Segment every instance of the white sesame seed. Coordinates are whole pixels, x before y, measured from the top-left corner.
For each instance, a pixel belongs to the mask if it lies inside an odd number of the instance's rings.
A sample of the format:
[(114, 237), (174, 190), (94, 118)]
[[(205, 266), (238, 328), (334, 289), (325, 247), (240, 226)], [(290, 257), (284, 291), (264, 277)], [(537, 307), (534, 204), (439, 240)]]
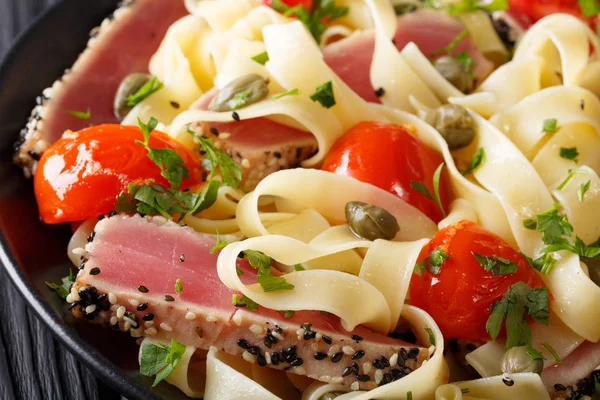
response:
[(242, 324), (242, 316), (238, 313), (236, 313), (233, 317), (232, 319), (233, 321), (237, 326), (241, 326)]
[(244, 158), (241, 162), (241, 166), (244, 168), (250, 168), (251, 165), (250, 164), (249, 160), (246, 158)]
[(341, 377), (336, 377), (332, 378), (330, 382), (333, 384), (341, 384), (343, 382), (343, 378)]
[(359, 390), (360, 386), (359, 382), (357, 381), (356, 381), (352, 383), (350, 387), (351, 389), (351, 390), (355, 391)]
[(279, 333), (280, 332), (273, 331), (272, 334), (275, 338), (281, 341), (285, 340), (284, 336)]
[(375, 372), (374, 377), (375, 383), (379, 385), (381, 382), (383, 378), (383, 371), (379, 369), (378, 368)]
[(296, 367), (294, 367), (293, 372), (299, 375), (306, 375), (306, 371), (304, 367), (300, 366)]
[(300, 329), (296, 330), (296, 333), (299, 337), (300, 339), (303, 335), (304, 331), (303, 329)]
[(84, 270), (82, 269), (80, 269), (77, 274), (77, 277), (82, 277), (84, 274)]
[(422, 364), (420, 365), (423, 366), (429, 361), (427, 360), (423, 360)]
[(139, 329), (131, 329), (130, 331), (130, 335), (135, 338), (138, 338), (142, 336), (141, 328), (137, 328)]
[(343, 346), (342, 351), (347, 355), (351, 355), (355, 354), (355, 350), (350, 346)]
[(164, 322), (163, 321), (160, 325), (160, 328), (166, 331), (172, 332), (171, 331), (173, 330), (171, 326), (168, 324)]
[(389, 362), (391, 367), (395, 367), (397, 365), (398, 361), (398, 354), (396, 353), (394, 353), (390, 358)]
[(319, 380), (320, 381), (328, 383), (331, 381), (331, 376), (323, 375), (325, 376), (322, 376), (318, 378)]
[(222, 140), (226, 140), (226, 139), (230, 138), (231, 134), (226, 132), (222, 133), (221, 132), (218, 136), (218, 138)]
[(74, 303), (73, 297), (71, 293), (69, 293), (66, 298), (66, 302), (69, 303)]
[(208, 315), (206, 318), (206, 321), (209, 322), (213, 322), (218, 321), (218, 317), (212, 315)]
[(249, 328), (249, 329), (252, 333), (257, 335), (261, 335), (264, 333), (264, 329), (260, 326), (256, 324), (252, 324)]
[(242, 358), (246, 361), (252, 363), (254, 363), (256, 360), (256, 356), (255, 356), (251, 354), (247, 351), (244, 351), (242, 354)]
[(153, 327), (152, 328), (146, 329), (144, 333), (146, 337), (147, 336), (153, 336), (157, 334), (157, 330)]
[(111, 304), (116, 304), (117, 302), (117, 297), (113, 294), (115, 293), (109, 292), (108, 295), (108, 299)]
[(271, 356), (269, 352), (265, 352), (265, 359), (267, 364), (272, 364)]
[(371, 363), (367, 362), (366, 361), (363, 365), (363, 370), (364, 374), (369, 374), (372, 369), (372, 367)]
[(123, 326), (123, 330), (126, 331), (127, 331), (131, 328), (132, 324), (128, 321), (126, 321)]
[(126, 309), (124, 306), (120, 306), (117, 310), (116, 315), (118, 319), (121, 319), (125, 315)]
[(329, 349), (328, 354), (330, 356), (332, 356), (340, 351), (340, 346), (338, 345), (334, 345)]
[(118, 323), (118, 320), (116, 316), (114, 316), (110, 318), (110, 324), (114, 326), (115, 325)]
[(144, 325), (146, 328), (150, 328), (154, 326), (154, 321), (145, 321)]
[(129, 322), (132, 326), (134, 326), (138, 325), (136, 321), (126, 316), (124, 316), (123, 319), (125, 322)]
[(322, 336), (324, 336), (320, 333), (316, 333), (316, 334), (315, 338), (317, 342), (318, 342), (322, 340)]
[(94, 312), (96, 309), (96, 305), (94, 304), (87, 306), (85, 310), (86, 314), (90, 314)]
[(80, 297), (78, 291), (74, 286), (71, 288), (71, 292), (70, 292), (74, 301), (78, 301), (82, 299)]
[(79, 247), (72, 250), (72, 253), (76, 255), (83, 256), (86, 254), (86, 250), (85, 252), (84, 248)]
[(190, 320), (194, 320), (196, 318), (196, 314), (192, 312), (187, 312), (185, 316), (185, 319)]
[(141, 303), (138, 300), (134, 299), (129, 299), (129, 301), (128, 301), (131, 306), (136, 307)]

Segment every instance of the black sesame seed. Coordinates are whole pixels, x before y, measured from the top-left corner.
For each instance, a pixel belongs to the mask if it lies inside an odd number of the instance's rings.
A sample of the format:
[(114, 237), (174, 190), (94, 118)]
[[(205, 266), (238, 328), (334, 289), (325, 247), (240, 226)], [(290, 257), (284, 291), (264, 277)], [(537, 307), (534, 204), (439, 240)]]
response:
[(261, 352), (260, 348), (257, 346), (253, 346), (247, 349), (249, 353), (256, 356), (260, 354)]
[(408, 354), (406, 349), (405, 348), (401, 348), (399, 354), (399, 358), (406, 360), (408, 358)]
[(292, 361), (291, 361), (290, 365), (293, 366), (301, 366), (303, 363), (303, 359), (301, 358), (297, 358)]
[(566, 389), (567, 388), (563, 385), (558, 383), (554, 385), (554, 389), (557, 391), (565, 391)]
[(239, 114), (237, 112), (233, 111), (232, 113), (232, 117), (235, 121), (239, 122), (241, 120)]
[(100, 295), (99, 295), (97, 299), (97, 301), (101, 303), (106, 301), (108, 297), (109, 296), (105, 293)]
[(273, 353), (271, 356), (271, 363), (275, 366), (279, 364), (280, 360), (280, 358), (279, 353)]
[(361, 374), (357, 376), (357, 380), (361, 381), (362, 382), (368, 382), (370, 380), (370, 376), (365, 374)]
[(92, 232), (88, 238), (87, 237), (87, 242), (89, 243), (93, 242), (93, 241), (95, 237), (96, 233), (97, 232), (93, 231)]
[(359, 374), (359, 367), (357, 363), (355, 362), (353, 362), (350, 366), (351, 369), (354, 374), (357, 375)]
[(139, 291), (143, 293), (147, 293), (149, 292), (148, 288), (142, 285), (141, 285), (139, 286), (138, 287), (138, 291)]
[(340, 362), (343, 357), (344, 353), (342, 352), (338, 352), (333, 355), (331, 359), (332, 362), (335, 363)]
[(395, 379), (399, 379), (404, 376), (404, 373), (399, 369), (392, 369), (391, 372), (393, 378)]
[(332, 344), (332, 340), (331, 337), (327, 336), (328, 335), (324, 335), (323, 334), (322, 339), (325, 343), (330, 345)]
[(175, 300), (173, 296), (169, 295), (165, 295), (164, 298), (165, 301), (170, 302), (174, 301)]
[(322, 360), (326, 358), (327, 358), (327, 354), (322, 352), (317, 352), (315, 353), (314, 354), (314, 358), (317, 360)]
[(276, 158), (280, 159), (282, 156), (280, 152), (276, 151), (274, 151), (273, 154), (275, 157)]
[(117, 215), (117, 212), (113, 210), (112, 210), (108, 213), (107, 218), (110, 218)]
[(382, 356), (380, 360), (381, 362), (384, 366), (386, 368), (390, 366), (389, 360), (384, 356)]
[(266, 334), (263, 340), (263, 344), (268, 348), (271, 349), (273, 343), (272, 339), (274, 339), (274, 338), (271, 334)]
[(180, 104), (179, 103), (174, 101), (170, 101), (171, 106), (176, 109), (179, 109), (180, 108)]
[(219, 131), (214, 127), (210, 127), (209, 130), (210, 133), (216, 136), (220, 135), (219, 134)]
[(81, 262), (83, 263), (80, 263), (79, 267), (79, 271), (80, 270), (85, 268), (85, 262)]
[(504, 377), (503, 376), (502, 381), (506, 386), (510, 387), (514, 385), (514, 381), (510, 378), (506, 377)]
[(345, 377), (353, 373), (353, 372), (350, 366), (347, 367), (343, 369), (341, 376), (344, 377)]
[(357, 342), (359, 342), (363, 340), (363, 337), (362, 337), (358, 335), (355, 334), (351, 336), (351, 339)]
[(304, 340), (308, 340), (312, 339), (316, 337), (316, 332), (307, 330), (305, 330), (303, 336)]
[(411, 374), (409, 373), (413, 372), (411, 368), (407, 366), (406, 366), (402, 368), (402, 372), (406, 375)]
[(202, 171), (201, 177), (202, 181), (202, 182), (206, 182), (206, 181), (208, 177), (208, 173), (206, 171)]
[(33, 160), (38, 161), (40, 160), (40, 154), (33, 151), (29, 151), (28, 154)]
[(586, 377), (582, 379), (577, 383), (577, 388), (580, 394), (586, 396), (591, 396), (595, 391), (595, 387), (594, 382), (591, 378), (587, 377)]
[(262, 354), (258, 354), (257, 357), (257, 361), (258, 365), (262, 367), (266, 365), (267, 363), (265, 358)]
[(377, 97), (382, 97), (385, 93), (385, 91), (383, 87), (381, 87), (377, 89), (376, 88), (375, 92), (374, 92)]
[(384, 369), (385, 367), (381, 360), (377, 359), (376, 359), (372, 361), (372, 365), (377, 369)]
[(137, 311), (144, 311), (148, 308), (148, 304), (146, 303), (142, 303), (137, 306)]
[(393, 379), (391, 374), (389, 373), (385, 373), (383, 376), (381, 383), (380, 381), (380, 386), (390, 383)]
[(241, 348), (246, 350), (250, 348), (250, 346), (248, 342), (244, 339), (240, 339), (237, 341), (237, 345)]
[(404, 367), (406, 363), (406, 359), (399, 356), (398, 359), (398, 364), (400, 367)]
[(180, 263), (181, 262), (184, 262), (185, 260), (185, 255), (183, 254), (181, 254), (179, 258)]
[(111, 306), (109, 302), (102, 302), (99, 307), (102, 311), (107, 311), (109, 310)]
[(416, 360), (419, 354), (420, 350), (417, 348), (412, 348), (408, 351), (407, 358), (410, 359), (414, 359)]
[(353, 354), (351, 358), (354, 360), (362, 358), (365, 354), (365, 351), (363, 350), (358, 350)]
[(94, 268), (92, 268), (89, 272), (90, 275), (96, 275), (100, 274), (101, 271), (100, 268), (96, 267)]
[(152, 321), (154, 318), (154, 314), (152, 313), (147, 313), (141, 318), (145, 321)]
[(80, 297), (80, 302), (86, 304), (90, 304), (94, 303), (97, 299), (98, 298), (97, 289), (94, 287), (86, 287), (79, 290), (78, 293)]

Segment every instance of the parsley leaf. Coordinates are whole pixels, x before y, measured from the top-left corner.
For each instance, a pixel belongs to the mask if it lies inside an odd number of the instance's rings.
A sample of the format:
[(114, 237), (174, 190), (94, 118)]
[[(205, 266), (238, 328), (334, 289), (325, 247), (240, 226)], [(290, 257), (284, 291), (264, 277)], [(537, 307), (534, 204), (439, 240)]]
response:
[(445, 164), (441, 163), (436, 170), (433, 177), (433, 184), (434, 194), (432, 194), (423, 182), (419, 181), (410, 181), (410, 184), (413, 189), (427, 198), (434, 201), (438, 207), (441, 211), (444, 218), (446, 217), (446, 213), (441, 202), (439, 191), (439, 187), (441, 174), (443, 168)]
[(255, 302), (246, 296), (244, 295), (238, 298), (238, 294), (234, 294), (232, 297), (232, 304), (236, 306), (237, 307), (245, 307), (253, 311), (259, 310), (258, 309), (259, 305)]
[(463, 51), (461, 51), (455, 58), (461, 63), (464, 65), (467, 72), (472, 78), (473, 74), (473, 68), (475, 64), (475, 60), (472, 58), (470, 56), (467, 52)]
[(555, 119), (546, 119), (543, 121), (542, 132), (543, 133), (555, 133), (557, 130), (557, 120)]
[(72, 115), (80, 119), (86, 120), (90, 118), (91, 118), (91, 108), (90, 110), (89, 106), (85, 112), (81, 111), (69, 110), (65, 110), (67, 113)]
[(462, 394), (468, 394), (470, 391), (470, 389), (468, 388), (462, 388), (461, 391)]
[(430, 345), (436, 346), (436, 341), (435, 336), (431, 328), (426, 325), (424, 328), (427, 333), (428, 333)]
[(532, 345), (528, 345), (524, 347), (526, 348), (525, 349), (528, 354), (532, 359), (533, 360), (541, 360), (545, 359), (545, 358), (542, 353), (534, 348), (533, 347)]
[(486, 324), (486, 330), (494, 341), (499, 334), (503, 321), (505, 321), (507, 334), (506, 347), (507, 350), (515, 346), (531, 346), (531, 331), (527, 319), (527, 315), (531, 316), (536, 322), (547, 325), (550, 312), (548, 308), (548, 293), (545, 287), (533, 289), (523, 282), (518, 282), (509, 287), (502, 298), (493, 305), (491, 313)]
[(472, 172), (478, 168), (482, 163), (485, 159), (485, 152), (484, 148), (478, 148), (478, 149), (473, 156), (467, 169), (463, 171), (460, 172), (464, 175), (465, 175)]
[(589, 189), (591, 184), (591, 182), (589, 179), (587, 182), (580, 184), (579, 188), (578, 189), (578, 198), (580, 202), (583, 202), (584, 201), (584, 197), (586, 193)]
[(440, 247), (436, 247), (425, 259), (415, 265), (415, 273), (420, 276), (422, 276), (422, 272), (424, 272), (426, 264), (429, 271), (434, 275), (439, 274), (442, 265), (444, 261), (449, 258), (448, 254)]
[(469, 35), (469, 30), (465, 29), (459, 33), (456, 37), (451, 40), (449, 44), (435, 51), (430, 54), (431, 57), (435, 57), (441, 54), (446, 53), (450, 56), (452, 56), (452, 53), (455, 47), (465, 38)]
[(294, 285), (288, 283), (284, 277), (276, 276), (271, 275), (271, 258), (260, 252), (252, 250), (245, 250), (244, 254), (251, 266), (258, 269), (257, 281), (266, 293), (267, 292), (282, 290), (294, 290)]
[(420, 181), (410, 181), (410, 183), (411, 187), (419, 193), (431, 200), (434, 200), (434, 197), (424, 183)]
[(600, 3), (596, 0), (578, 0), (578, 3), (582, 13), (585, 17), (593, 17), (600, 13)]
[(555, 350), (551, 347), (551, 345), (546, 342), (543, 342), (542, 345), (550, 354), (550, 355), (555, 359), (556, 363), (561, 363), (562, 360)]
[(273, 100), (277, 100), (287, 96), (293, 96), (298, 95), (302, 92), (297, 88), (293, 89), (292, 89), (279, 94), (273, 97)]
[(149, 146), (149, 141), (152, 131), (156, 128), (158, 121), (152, 116), (147, 124), (145, 124), (138, 118), (138, 123), (142, 131), (144, 137), (144, 141), (135, 140), (137, 143), (145, 147), (148, 151), (148, 158), (154, 162), (161, 170), (161, 175), (168, 180), (173, 189), (178, 189), (183, 178), (188, 178), (188, 171), (180, 157), (175, 150), (166, 148), (153, 148)]
[(200, 145), (200, 149), (204, 154), (202, 162), (202, 167), (211, 172), (210, 179), (213, 179), (216, 174), (217, 167), (219, 168), (223, 182), (226, 185), (235, 188), (239, 188), (239, 182), (242, 176), (241, 170), (240, 168), (227, 153), (215, 147), (212, 140), (198, 135), (193, 131), (188, 129), (187, 131), (199, 141)]
[(171, 339), (171, 346), (161, 345), (158, 346), (147, 342), (142, 343), (140, 363), (140, 373), (145, 376), (156, 376), (155, 380), (152, 386), (155, 386), (171, 374), (179, 363), (187, 347), (173, 339)]
[(571, 148), (567, 148), (561, 147), (560, 150), (560, 154), (559, 152), (560, 157), (566, 159), (574, 161), (576, 163), (578, 162), (577, 158), (579, 155), (579, 153), (576, 147)]
[(472, 252), (472, 254), (483, 268), (494, 276), (505, 275), (515, 273), (517, 270), (517, 264), (513, 262), (497, 256), (488, 256), (482, 255)]
[(182, 292), (183, 287), (182, 286), (181, 279), (179, 278), (177, 278), (175, 285), (175, 289), (177, 294), (180, 295)]
[(244, 90), (235, 94), (234, 97), (227, 101), (228, 106), (231, 110), (235, 110), (240, 108), (246, 105), (247, 100), (251, 97), (252, 93), (250, 90)]
[(265, 52), (257, 54), (256, 56), (252, 57), (252, 60), (262, 65), (264, 65), (269, 61), (269, 57), (267, 52), (265, 50)]
[(508, 8), (508, 0), (493, 0), (484, 4), (477, 0), (462, 0), (461, 2), (453, 5), (447, 10), (451, 15), (455, 15), (461, 13), (480, 10), (489, 12), (505, 10)]
[(306, 269), (300, 264), (296, 264), (294, 267), (294, 271), (298, 272), (299, 271), (303, 271)]
[(556, 259), (550, 254), (545, 254), (535, 259), (535, 260), (529, 257), (522, 253), (521, 254), (525, 257), (532, 268), (544, 274), (549, 274), (552, 270), (556, 263)]
[(295, 312), (296, 311), (290, 310), (278, 310), (276, 311), (284, 314), (284, 318), (289, 318), (293, 316)]
[(316, 102), (318, 102), (324, 107), (328, 109), (334, 106), (336, 103), (334, 95), (332, 81), (329, 81), (316, 88), (315, 93), (310, 96), (310, 99)]
[(210, 253), (211, 254), (213, 254), (227, 246), (229, 243), (226, 241), (221, 241), (219, 233), (217, 229), (217, 241), (215, 245), (211, 248)]
[(408, 391), (406, 396), (406, 400), (413, 400), (412, 391)]
[(127, 107), (133, 107), (158, 90), (163, 87), (163, 84), (154, 75), (150, 80), (143, 85), (137, 92), (133, 94), (128, 96), (127, 101)]
[(66, 300), (66, 298), (70, 293), (72, 286), (75, 281), (75, 278), (71, 269), (70, 268), (68, 276), (62, 278), (62, 282), (60, 285), (50, 282), (45, 282), (46, 286), (53, 291), (60, 297), (64, 300)]
[(349, 11), (349, 7), (337, 7), (333, 0), (321, 0), (316, 3), (311, 14), (304, 6), (300, 5), (292, 7), (286, 5), (280, 0), (272, 0), (272, 8), (286, 16), (294, 16), (306, 26), (318, 44), (320, 43), (323, 32), (327, 29), (327, 23), (347, 15)]

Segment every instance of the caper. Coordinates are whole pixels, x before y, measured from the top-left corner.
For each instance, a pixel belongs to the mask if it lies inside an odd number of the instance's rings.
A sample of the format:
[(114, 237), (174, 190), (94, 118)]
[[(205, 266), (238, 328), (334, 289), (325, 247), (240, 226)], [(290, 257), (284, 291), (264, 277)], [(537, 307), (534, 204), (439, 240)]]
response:
[(534, 360), (528, 352), (526, 346), (515, 346), (508, 350), (504, 355), (501, 366), (501, 370), (505, 373), (511, 374), (529, 372), (537, 373), (541, 375), (543, 368), (543, 359), (538, 359)]
[(235, 79), (218, 92), (209, 105), (209, 111), (220, 112), (231, 111), (257, 102), (265, 98), (269, 94), (268, 85), (268, 80), (257, 74), (252, 73)]
[(124, 78), (120, 84), (115, 95), (113, 108), (114, 107), (115, 116), (122, 121), (133, 107), (129, 106), (127, 102), (129, 96), (134, 94), (146, 83), (151, 79), (150, 75), (142, 73), (132, 73)]
[(382, 208), (358, 201), (351, 201), (346, 204), (345, 209), (345, 214), (350, 228), (353, 233), (362, 238), (369, 240), (383, 239), (390, 240), (394, 238), (400, 229), (396, 218), (389, 212)]
[(332, 400), (346, 393), (344, 392), (339, 391), (336, 391), (332, 392), (328, 392), (322, 395), (317, 399), (319, 400)]
[(470, 72), (464, 64), (454, 57), (450, 56), (444, 56), (435, 60), (433, 64), (440, 74), (461, 92), (466, 93), (470, 92), (473, 88), (474, 84), (474, 78)]
[(432, 125), (442, 136), (447, 143), (450, 150), (456, 150), (467, 146), (471, 144), (475, 137), (475, 122), (473, 118), (465, 108), (459, 105), (451, 104), (446, 104), (435, 110), (429, 118)]

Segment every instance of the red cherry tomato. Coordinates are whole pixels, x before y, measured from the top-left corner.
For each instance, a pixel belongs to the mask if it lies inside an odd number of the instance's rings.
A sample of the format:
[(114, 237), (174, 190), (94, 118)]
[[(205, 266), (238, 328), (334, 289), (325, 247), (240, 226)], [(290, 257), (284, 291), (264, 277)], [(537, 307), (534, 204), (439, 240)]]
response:
[(530, 18), (533, 23), (548, 15), (555, 13), (567, 13), (575, 16), (592, 24), (595, 18), (587, 18), (583, 16), (577, 0), (510, 0), (509, 11), (523, 14)]
[[(169, 187), (168, 181), (162, 177), (159, 167), (147, 157), (148, 150), (140, 144), (136, 144), (134, 140), (144, 140), (141, 130), (137, 127), (114, 125), (99, 125), (74, 133), (68, 133), (45, 151), (38, 164), (34, 178), (34, 188), (41, 218), (45, 223), (57, 223), (71, 221), (78, 221), (110, 212), (113, 208), (116, 196), (132, 181), (151, 180), (159, 184)], [(169, 148), (175, 150), (182, 159), (189, 172), (189, 179), (182, 179), (181, 190), (201, 181), (200, 158), (178, 142), (162, 132), (153, 131), (148, 144), (154, 148)]]
[[(427, 267), (420, 277), (416, 272), (412, 277), (410, 287), (410, 300), (412, 304), (428, 312), (436, 320), (445, 337), (477, 341), (488, 341), (490, 337), (485, 328), (492, 304), (501, 298), (510, 286), (521, 281), (533, 288), (542, 287), (543, 283), (524, 257), (502, 239), (470, 221), (462, 221), (443, 229), (424, 247), (419, 257), (419, 261), (424, 260), (435, 248), (441, 248), (449, 257), (443, 261), (439, 274), (433, 275)], [(489, 257), (500, 257), (517, 264), (517, 271), (510, 274), (494, 276), (480, 265), (472, 252)]]
[[(336, 142), (328, 154), (321, 169), (341, 175), (351, 176), (363, 182), (369, 183), (395, 194), (402, 199), (420, 210), (434, 221), (439, 222), (443, 217), (441, 211), (435, 202), (411, 187), (411, 181), (423, 182), (428, 189), (430, 193), (434, 194), (433, 181), (433, 176), (437, 168), (443, 161), (442, 157), (429, 148), (402, 126), (372, 122), (362, 122), (353, 127)], [(440, 181), (440, 196), (446, 212), (451, 198), (449, 181), (444, 168)]]
[[(309, 12), (311, 12), (313, 7), (313, 0), (280, 0), (282, 3), (289, 7), (301, 6), (307, 10)], [(272, 7), (272, 0), (261, 0), (262, 4), (266, 5), (267, 6)]]

